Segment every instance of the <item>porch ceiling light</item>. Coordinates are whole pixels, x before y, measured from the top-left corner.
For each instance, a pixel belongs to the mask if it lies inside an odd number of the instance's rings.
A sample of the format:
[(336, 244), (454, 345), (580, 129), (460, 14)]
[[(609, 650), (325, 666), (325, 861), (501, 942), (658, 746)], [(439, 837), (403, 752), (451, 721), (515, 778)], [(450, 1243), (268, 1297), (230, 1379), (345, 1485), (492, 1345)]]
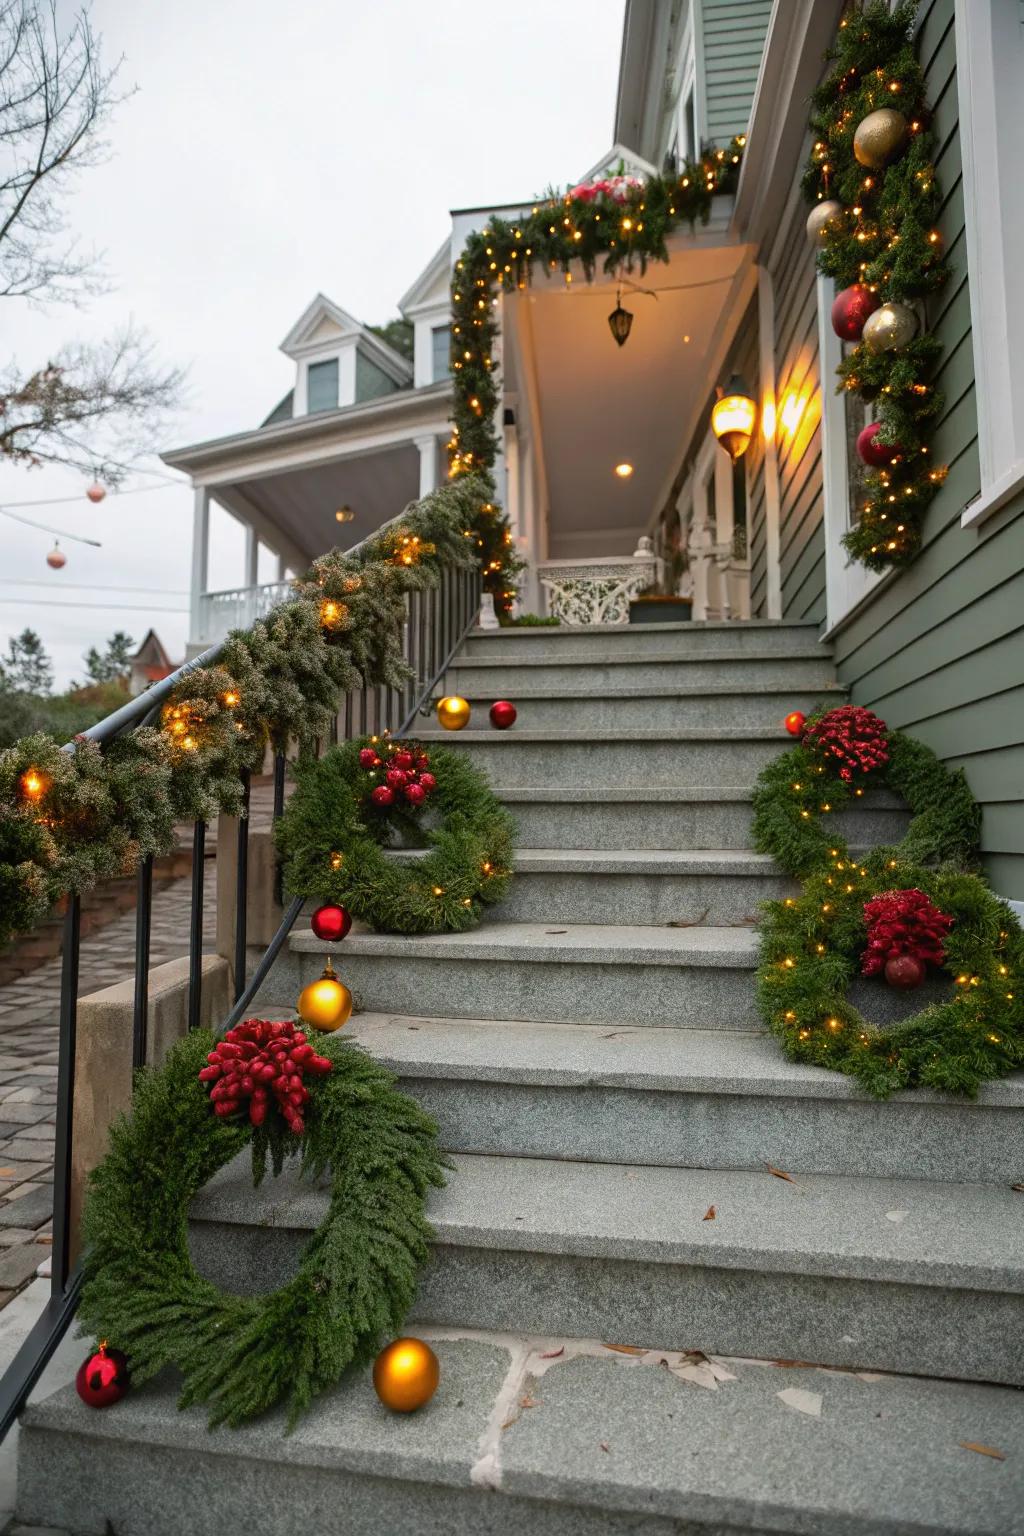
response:
[(756, 405), (741, 377), (734, 374), (725, 389), (719, 388), (719, 397), (714, 404), (711, 415), (712, 430), (720, 443), (735, 461), (746, 451), (753, 433), (756, 417)]
[(621, 305), (621, 294), (618, 294), (615, 309), (608, 315), (608, 323), (615, 341), (620, 347), (624, 345), (630, 334), (634, 316)]
[(633, 473), (634, 466), (630, 463), (625, 461), (618, 463), (615, 467), (615, 474), (621, 479), (628, 479)]
[(335, 515), (336, 520), (340, 523), (347, 523), (354, 520), (355, 514), (352, 508), (346, 504), (336, 510)]

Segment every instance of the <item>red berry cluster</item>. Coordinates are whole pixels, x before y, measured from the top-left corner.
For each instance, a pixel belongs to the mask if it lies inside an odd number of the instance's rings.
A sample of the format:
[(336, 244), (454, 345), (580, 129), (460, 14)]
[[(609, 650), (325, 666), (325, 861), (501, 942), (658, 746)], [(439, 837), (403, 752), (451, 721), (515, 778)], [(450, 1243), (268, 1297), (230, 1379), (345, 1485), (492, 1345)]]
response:
[(847, 705), (831, 710), (807, 727), (803, 734), (802, 744), (823, 758), (837, 760), (839, 778), (851, 781), (855, 772), (866, 773), (887, 763), (889, 759), (886, 724), (867, 708)]
[(436, 778), (429, 771), (429, 758), (424, 751), (393, 741), (385, 740), (376, 745), (363, 748), (358, 755), (360, 764), (374, 780), (383, 771), (383, 782), (377, 784), (370, 792), (369, 798), (374, 805), (383, 810), (390, 808), (401, 798), (412, 810), (422, 807), (428, 796), (436, 787)]
[(223, 1118), (237, 1111), (244, 1100), (249, 1100), (249, 1120), (253, 1126), (263, 1125), (272, 1096), (290, 1129), (296, 1136), (304, 1132), (303, 1109), (310, 1095), (302, 1080), (305, 1073), (323, 1076), (333, 1069), (330, 1060), (317, 1054), (293, 1022), (270, 1022), (252, 1018), (230, 1030), (207, 1056), (208, 1066), (199, 1071), (199, 1081), (212, 1083), (210, 1097), (215, 1113)]
[(945, 957), (944, 941), (953, 925), (953, 918), (939, 910), (921, 890), (913, 888), (883, 893), (864, 905), (864, 916), (868, 926), (867, 945), (862, 958), (862, 973), (867, 976), (878, 974), (891, 959), (908, 955), (922, 964), (940, 965)]

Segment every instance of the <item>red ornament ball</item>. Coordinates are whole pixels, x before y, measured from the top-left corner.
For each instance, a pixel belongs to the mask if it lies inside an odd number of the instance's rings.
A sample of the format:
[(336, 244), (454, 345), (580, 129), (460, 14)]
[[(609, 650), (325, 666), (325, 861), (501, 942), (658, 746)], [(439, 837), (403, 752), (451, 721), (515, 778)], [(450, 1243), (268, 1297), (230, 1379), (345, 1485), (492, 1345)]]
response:
[(895, 988), (902, 989), (912, 989), (921, 984), (925, 976), (925, 965), (911, 954), (904, 953), (889, 959), (885, 964), (884, 971), (886, 982)]
[(421, 772), (419, 779), (419, 784), (427, 794), (437, 787), (436, 786), (437, 782), (435, 776), (429, 772)]
[(421, 773), (428, 769), (429, 765), (429, 758), (426, 754), (422, 753), (416, 756), (415, 763), (416, 770)]
[(340, 905), (328, 904), (317, 909), (311, 917), (310, 924), (313, 933), (321, 941), (330, 943), (342, 941), (351, 929), (352, 921), (350, 914)]
[(372, 790), (370, 797), (374, 804), (380, 808), (385, 808), (390, 807), (393, 803), (395, 798), (393, 789), (385, 785), (379, 785)]
[(369, 769), (375, 766), (379, 760), (375, 751), (371, 748), (362, 748), (359, 754), (359, 763), (364, 768)]
[(412, 753), (407, 750), (403, 749), (396, 752), (393, 759), (394, 764), (397, 769), (409, 771), (414, 767), (414, 758)]
[(507, 700), (498, 700), (491, 705), (489, 715), (491, 725), (496, 729), (502, 730), (507, 729), (513, 725), (517, 717), (517, 711), (513, 703)]
[(400, 768), (392, 768), (387, 771), (386, 776), (386, 784), (396, 791), (405, 787), (408, 781), (408, 774)]
[(406, 785), (404, 791), (405, 797), (409, 803), (415, 806), (419, 806), (423, 804), (426, 798), (426, 792), (421, 783), (412, 783)]
[(799, 737), (803, 734), (806, 722), (806, 717), (804, 713), (800, 711), (793, 711), (786, 716), (784, 722), (785, 728), (789, 734)]
[(891, 465), (902, 453), (902, 447), (878, 441), (878, 436), (881, 431), (881, 423), (876, 422), (868, 425), (859, 433), (856, 443), (856, 450), (862, 462), (871, 468), (882, 468)]
[(130, 1382), (127, 1357), (120, 1351), (108, 1348), (105, 1343), (79, 1367), (75, 1380), (76, 1391), (83, 1402), (94, 1408), (102, 1408), (118, 1402), (127, 1392)]
[(836, 297), (831, 308), (831, 323), (836, 334), (845, 341), (860, 341), (865, 321), (879, 306), (878, 297), (864, 284), (855, 284), (843, 290)]

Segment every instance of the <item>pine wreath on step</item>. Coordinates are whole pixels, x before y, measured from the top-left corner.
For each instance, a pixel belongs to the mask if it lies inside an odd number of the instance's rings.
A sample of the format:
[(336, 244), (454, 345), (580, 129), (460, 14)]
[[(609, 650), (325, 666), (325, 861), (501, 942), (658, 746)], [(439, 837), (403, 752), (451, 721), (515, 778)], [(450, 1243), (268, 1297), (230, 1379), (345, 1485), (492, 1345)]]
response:
[[(341, 906), (380, 932), (415, 934), (466, 930), (478, 924), (486, 906), (502, 901), (512, 876), (514, 822), (493, 794), (483, 775), (455, 750), (395, 739), (385, 734), (350, 741), (329, 751), (323, 758), (300, 760), (295, 769), (297, 787), (277, 827), (278, 846), (284, 860), (284, 883), (291, 894)], [(426, 793), (411, 801), (408, 791), (426, 784)]]
[[(973, 1094), (981, 1082), (1024, 1066), (1024, 934), (1010, 907), (993, 894), (976, 872), (981, 815), (962, 773), (948, 770), (930, 750), (861, 709), (845, 707), (811, 716), (801, 742), (763, 769), (754, 796), (754, 844), (802, 882), (801, 896), (764, 904), (757, 998), (765, 1021), (790, 1057), (851, 1074), (878, 1098), (914, 1085)], [(879, 901), (885, 897), (898, 915), (923, 909), (943, 941), (928, 948), (926, 958), (949, 977), (947, 993), (901, 1023), (873, 1026), (849, 999), (850, 986), (863, 969)], [(828, 822), (854, 801), (870, 805), (871, 790), (884, 785), (906, 801), (913, 818), (901, 842), (854, 855)]]
[[(427, 1190), (444, 1182), (434, 1122), (394, 1086), (394, 1079), (355, 1044), (321, 1036), (310, 1053), (308, 1087), (292, 1091), (290, 1104), (269, 1090), (264, 1101), (239, 1086), (247, 1074), (224, 1074), (226, 1044), (205, 1031), (191, 1034), (172, 1051), (163, 1067), (138, 1073), (131, 1112), (112, 1127), (109, 1152), (92, 1176), (83, 1221), (86, 1277), (78, 1319), (82, 1327), (128, 1355), (135, 1385), (174, 1365), (184, 1377), (180, 1405), (209, 1404), (211, 1424), (240, 1424), (286, 1399), (289, 1427), (348, 1366), (370, 1363), (384, 1338), (398, 1332), (413, 1295), (417, 1270), (426, 1257), (431, 1234), (423, 1213)], [(231, 1295), (195, 1273), (186, 1241), (188, 1204), (205, 1184), (249, 1145), (255, 1183), (297, 1155), (303, 1175), (330, 1179), (329, 1210), (308, 1243), (294, 1278), (271, 1295)], [(307, 1061), (292, 1026), (267, 1026), (261, 1039), (273, 1042), (275, 1029), (288, 1030), (287, 1047)]]

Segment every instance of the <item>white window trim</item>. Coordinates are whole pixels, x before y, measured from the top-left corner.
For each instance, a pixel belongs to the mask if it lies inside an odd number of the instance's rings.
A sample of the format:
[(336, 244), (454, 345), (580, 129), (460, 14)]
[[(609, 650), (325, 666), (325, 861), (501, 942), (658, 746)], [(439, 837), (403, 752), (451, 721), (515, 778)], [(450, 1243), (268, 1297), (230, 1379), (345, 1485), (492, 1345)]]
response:
[(955, 6), (955, 37), (968, 266), (981, 474), (981, 495), (962, 512), (962, 526), (976, 526), (997, 511), (1024, 486), (1024, 317), (1019, 300), (1019, 274), (1024, 245), (1024, 203), (1019, 194), (1019, 148), (1024, 136), (1024, 19), (1019, 6), (1003, 0), (985, 0), (981, 3)]

